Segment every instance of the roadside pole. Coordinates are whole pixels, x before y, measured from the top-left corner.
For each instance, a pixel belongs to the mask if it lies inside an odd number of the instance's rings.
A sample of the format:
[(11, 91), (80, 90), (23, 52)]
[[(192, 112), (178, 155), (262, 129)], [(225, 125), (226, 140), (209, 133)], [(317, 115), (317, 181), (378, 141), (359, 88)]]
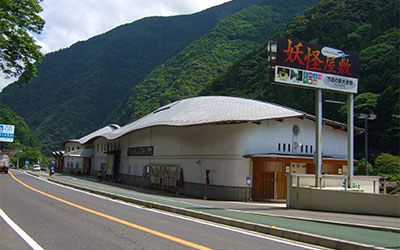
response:
[(316, 147), (314, 163), (315, 161), (315, 188), (319, 188), (321, 184), (320, 181), (321, 174), (322, 156), (322, 89), (317, 89), (316, 92), (316, 97), (315, 101), (316, 109), (316, 128), (315, 141)]
[(352, 188), (353, 182), (353, 174), (354, 164), (353, 160), (354, 156), (354, 148), (353, 150), (354, 142), (354, 98), (354, 94), (348, 94), (347, 97), (347, 110), (348, 140), (348, 168), (347, 172), (348, 176), (348, 182), (347, 184), (348, 188)]

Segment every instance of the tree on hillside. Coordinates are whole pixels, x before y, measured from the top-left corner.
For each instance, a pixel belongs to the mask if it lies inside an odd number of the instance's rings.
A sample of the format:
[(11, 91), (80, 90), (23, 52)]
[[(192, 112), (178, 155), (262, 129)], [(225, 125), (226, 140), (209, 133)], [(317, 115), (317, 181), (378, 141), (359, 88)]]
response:
[(40, 34), (43, 28), (45, 21), (37, 14), (42, 11), (40, 4), (41, 0), (1, 0), (0, 11), (0, 30), (1, 34), (0, 39), (0, 70), (8, 77), (17, 77), (21, 76), (24, 81), (28, 83), (36, 74), (36, 68), (35, 63), (40, 62), (43, 56), (39, 50), (40, 46), (35, 43), (34, 39), (28, 32)]
[(396, 181), (398, 186), (400, 186), (400, 157), (391, 154), (385, 153), (383, 153), (377, 157), (375, 161), (375, 166), (373, 170), (373, 174), (380, 176), (388, 177), (389, 182), (390, 181)]
[(19, 166), (16, 166), (22, 168), (27, 160), (31, 166), (36, 163), (37, 163), (38, 159), (43, 158), (44, 158), (44, 156), (40, 151), (34, 150), (30, 150), (28, 151), (19, 153), (19, 155), (20, 156), (15, 155), (11, 158), (11, 162), (15, 165), (17, 164), (17, 158), (19, 157)]
[[(380, 94), (370, 93), (371, 92), (367, 92), (356, 95), (354, 99), (354, 111), (357, 115), (358, 113), (375, 114), (376, 110), (378, 99), (380, 96)], [(340, 109), (340, 113), (344, 114), (342, 115), (347, 115), (347, 105), (343, 105)]]

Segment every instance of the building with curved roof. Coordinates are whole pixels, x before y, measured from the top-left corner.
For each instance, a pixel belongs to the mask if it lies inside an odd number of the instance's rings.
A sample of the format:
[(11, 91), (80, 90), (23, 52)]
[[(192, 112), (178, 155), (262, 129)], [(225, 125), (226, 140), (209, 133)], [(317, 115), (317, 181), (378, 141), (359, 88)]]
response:
[[(94, 139), (112, 131), (120, 128), (120, 126), (115, 124), (110, 124), (95, 131), (79, 139), (75, 139), (67, 140), (63, 142), (64, 151), (52, 152), (53, 156), (57, 159), (61, 156), (69, 160), (65, 162), (64, 167), (67, 168), (63, 171), (72, 173), (77, 172), (88, 174), (92, 172), (91, 169), (93, 153), (93, 147), (90, 142)], [(60, 168), (59, 166), (56, 167)]]
[(66, 143), (70, 142), (71, 143), (77, 143), (78, 145), (82, 145), (86, 144), (93, 139), (104, 135), (117, 129), (120, 129), (120, 126), (115, 124), (110, 124), (89, 134), (79, 139), (75, 139), (67, 140), (63, 142), (63, 147)]
[[(116, 181), (120, 181), (167, 190), (176, 191), (189, 195), (200, 197), (206, 196), (210, 198), (230, 200), (265, 199), (286, 199), (286, 173), (295, 173), (313, 174), (315, 170), (313, 159), (315, 147), (314, 116), (293, 109), (270, 103), (235, 97), (207, 96), (181, 100), (164, 106), (136, 121), (121, 127), (116, 126), (103, 128), (77, 140), (70, 140), (63, 143), (66, 149), (65, 165), (75, 167), (72, 155), (67, 152), (72, 143), (79, 143), (81, 147), (93, 149), (93, 154), (90, 158), (90, 174), (97, 175)], [(346, 174), (347, 136), (345, 124), (324, 119), (323, 132), (323, 172), (327, 174)]]
[(180, 100), (164, 106), (154, 111), (140, 119), (121, 128), (102, 135), (109, 140), (113, 140), (133, 131), (145, 128), (160, 126), (172, 126), (177, 127), (198, 125), (222, 123), (232, 123), (255, 122), (272, 119), (281, 119), (291, 117), (296, 117), (305, 115), (306, 114), (285, 107), (270, 103), (236, 97), (216, 96), (204, 96)]

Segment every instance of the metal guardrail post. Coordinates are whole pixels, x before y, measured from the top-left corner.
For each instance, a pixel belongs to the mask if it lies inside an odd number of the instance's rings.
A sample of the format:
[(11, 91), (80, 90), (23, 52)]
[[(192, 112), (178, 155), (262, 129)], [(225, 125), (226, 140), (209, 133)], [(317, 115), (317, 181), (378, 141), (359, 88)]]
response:
[(375, 195), (376, 189), (375, 188), (376, 182), (374, 179), (373, 184), (373, 192)]

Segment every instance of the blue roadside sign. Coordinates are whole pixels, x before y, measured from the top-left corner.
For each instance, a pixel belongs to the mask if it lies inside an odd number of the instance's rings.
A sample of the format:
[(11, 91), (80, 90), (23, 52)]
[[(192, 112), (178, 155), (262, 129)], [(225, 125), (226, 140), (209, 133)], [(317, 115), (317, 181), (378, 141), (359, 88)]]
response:
[(0, 142), (13, 142), (14, 137), (14, 133), (15, 127), (14, 125), (10, 125), (0, 124)]

